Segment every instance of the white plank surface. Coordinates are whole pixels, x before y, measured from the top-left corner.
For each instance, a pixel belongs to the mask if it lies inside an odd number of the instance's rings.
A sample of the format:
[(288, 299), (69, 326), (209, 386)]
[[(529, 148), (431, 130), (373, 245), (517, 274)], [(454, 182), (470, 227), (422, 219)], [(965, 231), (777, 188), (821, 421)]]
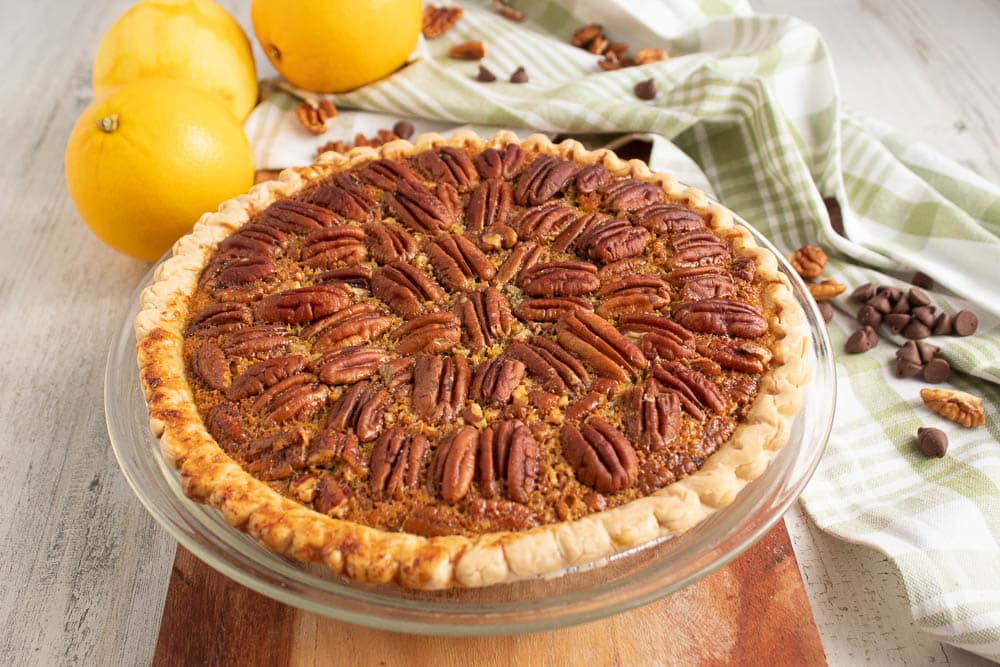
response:
[[(103, 247), (79, 222), (64, 190), (62, 150), (76, 116), (90, 100), (89, 67), (100, 35), (129, 3), (125, 0), (44, 0), (16, 3), (0, 2), (0, 62), (4, 63), (0, 136), (5, 156), (0, 162), (0, 212), (4, 233), (0, 252), (0, 582), (0, 664), (143, 664), (151, 657), (173, 554), (173, 543), (148, 517), (117, 470), (105, 431), (102, 400), (104, 362), (110, 338), (126, 310), (129, 294), (147, 267)], [(891, 123), (931, 144), (992, 180), (1000, 180), (1000, 75), (997, 70), (1000, 5), (994, 0), (866, 0), (757, 0), (758, 11), (791, 12), (817, 25), (830, 43), (847, 105)], [(793, 510), (787, 519), (830, 664), (979, 664), (973, 656), (941, 645), (914, 629), (897, 572), (873, 551), (831, 539)], [(247, 26), (249, 1), (225, 2)]]

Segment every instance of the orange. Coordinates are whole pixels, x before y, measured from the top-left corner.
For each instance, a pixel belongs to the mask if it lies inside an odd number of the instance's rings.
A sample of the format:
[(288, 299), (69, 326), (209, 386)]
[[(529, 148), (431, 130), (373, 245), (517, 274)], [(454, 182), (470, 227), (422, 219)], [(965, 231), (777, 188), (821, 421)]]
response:
[(306, 90), (324, 93), (343, 92), (383, 78), (403, 65), (416, 46), (422, 23), (422, 4), (419, 0), (252, 0), (251, 15), (255, 33), (266, 55), (277, 70), (293, 85)]
[(251, 149), (239, 123), (220, 99), (188, 84), (172, 79), (142, 79), (121, 87), (91, 104), (81, 115), (71, 133), (65, 153), (65, 172), (69, 193), (82, 219), (101, 240), (118, 251), (150, 262), (158, 259), (179, 237), (188, 232), (203, 212), (215, 210), (221, 202), (246, 191), (253, 185), (254, 171)]

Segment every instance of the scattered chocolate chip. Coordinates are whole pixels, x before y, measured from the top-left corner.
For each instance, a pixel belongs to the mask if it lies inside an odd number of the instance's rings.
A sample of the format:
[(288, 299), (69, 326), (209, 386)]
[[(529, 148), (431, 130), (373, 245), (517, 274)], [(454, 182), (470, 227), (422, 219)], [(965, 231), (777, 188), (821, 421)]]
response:
[(978, 317), (972, 312), (968, 310), (961, 310), (953, 317), (953, 327), (955, 335), (963, 337), (975, 333), (978, 327)]
[(521, 84), (529, 82), (529, 78), (524, 67), (518, 67), (512, 74), (510, 78), (511, 83)]
[(892, 308), (892, 305), (887, 295), (883, 294), (879, 294), (867, 301), (867, 304), (883, 314), (887, 314), (891, 312)]
[(480, 82), (492, 82), (496, 81), (497, 76), (484, 66), (480, 65), (476, 80)]
[(935, 284), (933, 279), (929, 276), (921, 271), (917, 271), (913, 275), (910, 281), (911, 284), (922, 289), (933, 290)]
[(923, 367), (920, 354), (914, 341), (909, 341), (897, 350), (895, 355), (896, 359), (896, 376), (900, 378), (905, 378), (913, 376), (920, 372)]
[(911, 321), (911, 316), (905, 313), (890, 313), (884, 317), (884, 323), (893, 334), (899, 334), (908, 326)]
[(833, 318), (834, 314), (834, 310), (832, 306), (829, 302), (823, 301), (825, 302), (817, 302), (818, 309), (825, 323), (829, 323)]
[(872, 327), (868, 326), (864, 326), (849, 337), (845, 345), (845, 352), (852, 354), (856, 354), (866, 352), (876, 346), (878, 339), (878, 335)]
[(870, 283), (866, 283), (854, 289), (850, 296), (850, 299), (858, 303), (865, 303), (874, 297), (876, 291), (875, 286)]
[(907, 294), (907, 299), (913, 307), (927, 306), (931, 304), (932, 302), (929, 296), (924, 291), (917, 287), (911, 287)]
[(952, 318), (948, 313), (941, 312), (938, 316), (933, 326), (933, 330), (932, 331), (934, 335), (952, 335), (954, 332)]
[(946, 434), (939, 429), (930, 427), (919, 427), (917, 434), (917, 446), (921, 453), (928, 457), (936, 457), (940, 458), (945, 456), (948, 446), (948, 440)]
[(858, 312), (857, 319), (860, 324), (874, 327), (878, 327), (882, 322), (883, 318), (883, 314), (873, 307), (869, 305), (864, 305)]
[(826, 197), (822, 200), (827, 209), (828, 215), (830, 219), (831, 225), (835, 232), (842, 236), (845, 236), (841, 209), (839, 203), (835, 197)]
[(893, 313), (909, 313), (911, 308), (909, 303), (906, 299), (902, 299), (902, 298), (895, 302), (891, 311)]
[(644, 100), (653, 100), (656, 96), (656, 87), (653, 79), (647, 79), (636, 84), (634, 88), (634, 93), (637, 98)]
[(929, 328), (932, 327), (935, 321), (935, 308), (932, 306), (921, 306), (913, 309), (911, 314), (915, 318)]
[(402, 139), (408, 139), (414, 134), (414, 126), (409, 121), (401, 120), (394, 123), (392, 130), (395, 135)]
[(924, 380), (930, 383), (938, 383), (943, 382), (949, 378), (951, 370), (950, 365), (944, 358), (935, 358), (928, 362), (923, 371)]
[(927, 363), (933, 359), (940, 351), (940, 347), (921, 341), (914, 342), (908, 342), (906, 345), (914, 344), (923, 363)]
[(912, 340), (918, 340), (926, 338), (930, 336), (930, 328), (922, 322), (914, 318), (910, 320), (910, 321), (902, 331), (903, 336)]
[(883, 285), (876, 288), (876, 294), (884, 294), (889, 299), (892, 304), (895, 304), (902, 296), (903, 292), (898, 288), (887, 285)]

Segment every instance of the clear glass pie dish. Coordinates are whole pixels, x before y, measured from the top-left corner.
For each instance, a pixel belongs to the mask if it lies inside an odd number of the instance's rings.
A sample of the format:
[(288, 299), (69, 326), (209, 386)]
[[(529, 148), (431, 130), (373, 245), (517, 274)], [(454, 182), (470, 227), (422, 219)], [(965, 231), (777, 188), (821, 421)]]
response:
[(237, 582), (287, 604), (346, 621), (394, 631), (458, 636), (517, 633), (557, 628), (598, 619), (652, 602), (692, 583), (734, 559), (771, 528), (803, 490), (824, 451), (832, 422), (836, 396), (834, 363), (824, 323), (801, 280), (771, 244), (745, 222), (737, 220), (778, 257), (782, 270), (790, 277), (796, 297), (806, 314), (813, 379), (805, 390), (803, 407), (792, 424), (790, 439), (761, 476), (746, 487), (732, 503), (682, 535), (648, 544), (613, 556), (602, 565), (568, 569), (559, 576), (477, 589), (457, 589), (431, 592), (359, 584), (335, 574), (323, 566), (306, 565), (271, 552), (253, 538), (227, 524), (219, 510), (189, 500), (182, 494), (178, 473), (164, 459), (148, 425), (146, 405), (141, 392), (136, 361), (133, 321), (138, 311), (138, 292), (151, 282), (153, 271), (146, 275), (132, 299), (133, 306), (112, 343), (106, 371), (105, 408), (110, 439), (123, 474), (144, 506), (165, 530), (202, 561)]

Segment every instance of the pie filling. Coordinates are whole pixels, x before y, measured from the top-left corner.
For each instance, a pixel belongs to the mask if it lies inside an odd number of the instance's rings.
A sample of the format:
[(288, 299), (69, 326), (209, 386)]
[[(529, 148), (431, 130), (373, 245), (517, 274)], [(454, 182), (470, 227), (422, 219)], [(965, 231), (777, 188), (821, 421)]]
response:
[(511, 145), (479, 152), (447, 146), (400, 159), (375, 159), (335, 174), (267, 207), (218, 245), (190, 298), (183, 355), (198, 409), (210, 433), (228, 455), (272, 489), (318, 512), (380, 529), (426, 535), (476, 535), (572, 520), (644, 497), (696, 471), (731, 435), (757, 394), (759, 379), (771, 365), (773, 307), (761, 297), (768, 287), (753, 258), (741, 255), (733, 243), (741, 233), (710, 230), (706, 216), (666, 197), (661, 186)]

